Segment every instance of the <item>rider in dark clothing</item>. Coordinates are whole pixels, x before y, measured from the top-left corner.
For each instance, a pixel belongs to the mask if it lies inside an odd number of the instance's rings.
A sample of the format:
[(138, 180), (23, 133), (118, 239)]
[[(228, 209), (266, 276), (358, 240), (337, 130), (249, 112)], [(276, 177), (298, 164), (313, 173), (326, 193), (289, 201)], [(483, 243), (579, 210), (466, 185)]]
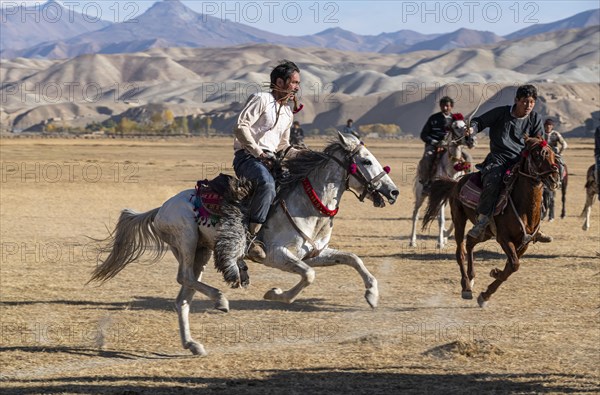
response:
[[(492, 217), (495, 206), (501, 190), (503, 176), (508, 169), (518, 162), (521, 153), (525, 146), (524, 140), (525, 136), (534, 137), (544, 137), (544, 131), (541, 118), (533, 109), (537, 96), (537, 89), (531, 85), (522, 85), (517, 90), (515, 102), (512, 106), (505, 106), (497, 107), (472, 120), (471, 125), (472, 133), (476, 133), (489, 127), (490, 151), (483, 164), (481, 170), (483, 185), (483, 189), (477, 209), (478, 215), (478, 223), (469, 231), (468, 235), (476, 239), (481, 240)], [(553, 239), (538, 231), (535, 241), (549, 242)]]
[(438, 151), (438, 145), (445, 137), (450, 127), (453, 120), (451, 111), (454, 105), (454, 101), (449, 97), (445, 96), (440, 100), (439, 104), (441, 111), (430, 116), (423, 128), (420, 135), (421, 140), (425, 143), (425, 150), (419, 166), (419, 181), (423, 186), (425, 193), (430, 189), (433, 167)]

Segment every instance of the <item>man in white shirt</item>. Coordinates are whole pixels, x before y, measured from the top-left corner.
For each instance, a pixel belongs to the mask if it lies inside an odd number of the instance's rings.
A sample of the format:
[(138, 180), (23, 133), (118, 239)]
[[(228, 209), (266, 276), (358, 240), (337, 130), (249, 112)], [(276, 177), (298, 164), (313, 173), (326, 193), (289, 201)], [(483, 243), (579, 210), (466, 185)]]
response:
[[(291, 61), (283, 61), (272, 70), (270, 77), (270, 84), (271, 92), (262, 92), (252, 95), (241, 112), (234, 130), (235, 139), (234, 144), (235, 155), (233, 165), (237, 177), (243, 177), (255, 183), (255, 191), (249, 207), (249, 229), (252, 239), (256, 237), (262, 225), (266, 220), (269, 209), (276, 195), (275, 182), (270, 172), (276, 152), (287, 150), (290, 146), (289, 140), (291, 127), (293, 120), (293, 112), (287, 102), (295, 99), (295, 95), (298, 91), (300, 82), (299, 68)], [(262, 247), (256, 243), (252, 242), (247, 254), (249, 258), (260, 262), (266, 255)]]

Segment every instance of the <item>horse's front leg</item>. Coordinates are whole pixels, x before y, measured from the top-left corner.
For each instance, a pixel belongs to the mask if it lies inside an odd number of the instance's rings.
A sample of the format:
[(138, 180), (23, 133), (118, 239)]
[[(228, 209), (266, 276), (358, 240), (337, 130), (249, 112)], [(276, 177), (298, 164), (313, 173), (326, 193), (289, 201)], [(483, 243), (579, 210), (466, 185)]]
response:
[(300, 282), (287, 291), (283, 291), (279, 288), (274, 288), (266, 292), (264, 299), (292, 303), (303, 289), (310, 285), (314, 281), (315, 275), (315, 270), (304, 262), (300, 260), (285, 247), (278, 247), (273, 249), (268, 249), (266, 260), (262, 263), (267, 266), (277, 268), (284, 271), (299, 274), (301, 278)]
[(376, 278), (368, 271), (363, 262), (358, 256), (353, 253), (326, 248), (317, 257), (305, 260), (305, 262), (312, 267), (318, 267), (338, 265), (340, 264), (347, 265), (355, 269), (360, 275), (363, 280), (366, 289), (365, 294), (365, 298), (368, 304), (373, 308), (377, 308), (379, 296), (378, 285)]
[(418, 216), (419, 210), (423, 203), (425, 199), (425, 195), (422, 194), (422, 186), (419, 182), (416, 187), (415, 198), (415, 203), (412, 216), (412, 226), (410, 242), (410, 247), (417, 247), (417, 230)]
[(445, 204), (443, 204), (440, 209), (439, 215), (438, 216), (438, 220), (439, 230), (437, 248), (442, 249), (444, 248), (448, 241), (448, 237), (446, 236), (445, 221)]
[(508, 258), (504, 268), (502, 271), (497, 268), (492, 269), (489, 275), (495, 279), (488, 287), (486, 291), (481, 293), (480, 294), (477, 300), (480, 307), (486, 307), (488, 301), (502, 283), (507, 280), (510, 275), (518, 270), (520, 266), (520, 257), (524, 254), (528, 247), (527, 245), (517, 251), (513, 241), (498, 241)]

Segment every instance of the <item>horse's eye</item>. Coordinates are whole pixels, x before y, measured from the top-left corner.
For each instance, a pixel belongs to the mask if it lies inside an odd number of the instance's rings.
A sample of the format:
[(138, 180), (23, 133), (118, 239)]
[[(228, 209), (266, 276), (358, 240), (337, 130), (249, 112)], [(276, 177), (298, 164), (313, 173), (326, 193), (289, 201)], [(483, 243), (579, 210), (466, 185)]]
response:
[(363, 165), (367, 166), (372, 165), (372, 163), (369, 159), (365, 159), (363, 160), (362, 161)]

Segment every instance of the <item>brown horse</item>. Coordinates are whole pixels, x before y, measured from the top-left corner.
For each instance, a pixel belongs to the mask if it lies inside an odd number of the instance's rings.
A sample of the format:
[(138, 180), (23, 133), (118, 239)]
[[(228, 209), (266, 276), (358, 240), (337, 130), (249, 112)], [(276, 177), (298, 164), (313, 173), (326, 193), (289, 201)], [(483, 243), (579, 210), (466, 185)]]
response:
[[(476, 244), (488, 240), (494, 236), (508, 258), (503, 270), (494, 267), (489, 275), (495, 279), (488, 287), (486, 291), (481, 293), (477, 299), (479, 306), (484, 307), (501, 284), (513, 273), (519, 269), (520, 259), (539, 230), (540, 222), (543, 187), (545, 185), (552, 189), (557, 189), (559, 178), (558, 170), (555, 162), (554, 153), (544, 140), (534, 137), (525, 139), (525, 147), (521, 159), (513, 168), (506, 180), (506, 189), (507, 201), (506, 208), (494, 217), (492, 224), (486, 231), (484, 239), (479, 241), (468, 236), (465, 249), (465, 230), (468, 219), (474, 224), (478, 215), (474, 209), (467, 206), (460, 200), (459, 195), (462, 187), (472, 178), (480, 174), (474, 173), (465, 176), (458, 181), (446, 179), (437, 180), (433, 183), (426, 213), (423, 222), (424, 229), (435, 219), (440, 208), (446, 201), (450, 200), (452, 219), (455, 227), (456, 255), (461, 274), (462, 298), (471, 300), (475, 274), (473, 264), (473, 250)], [(468, 259), (468, 271), (464, 268), (465, 252)]]

